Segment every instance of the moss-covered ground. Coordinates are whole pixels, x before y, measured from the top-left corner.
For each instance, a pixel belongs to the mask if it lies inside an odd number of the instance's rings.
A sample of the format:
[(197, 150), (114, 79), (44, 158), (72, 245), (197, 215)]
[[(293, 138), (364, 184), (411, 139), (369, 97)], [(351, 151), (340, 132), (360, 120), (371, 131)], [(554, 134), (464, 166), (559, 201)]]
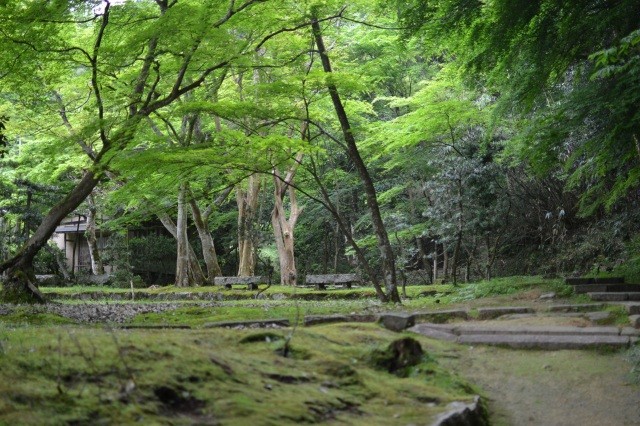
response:
[[(576, 296), (559, 280), (544, 280), (539, 277), (515, 277), (464, 285), (407, 286), (402, 306), (380, 304), (370, 287), (317, 291), (311, 288), (261, 287), (262, 292), (241, 288), (227, 289), (216, 287), (176, 288), (172, 286), (137, 290), (103, 287), (43, 288), (60, 306), (88, 310), (106, 306), (150, 306), (149, 311), (112, 322), (85, 323), (43, 310), (24, 306), (0, 307), (0, 424), (286, 424), (335, 422), (345, 424), (427, 424), (452, 401), (468, 401), (477, 393), (492, 397), (451, 372), (455, 369), (468, 377), (474, 374), (458, 365), (466, 360), (467, 348), (414, 335), (426, 353), (419, 364), (391, 374), (373, 363), (376, 354), (403, 335), (388, 331), (375, 324), (345, 323), (307, 327), (301, 326), (303, 316), (460, 308), (472, 309), (482, 306), (538, 306), (542, 303), (586, 302), (583, 296)], [(296, 327), (265, 329), (235, 329), (205, 328), (208, 322), (287, 318)], [(122, 324), (139, 326), (184, 325), (192, 329), (123, 329)], [(553, 291), (558, 297), (551, 301), (539, 301), (540, 294)], [(204, 299), (182, 297), (187, 293), (214, 296)], [(153, 305), (172, 304), (171, 309), (152, 309)], [(611, 322), (618, 323), (623, 314), (617, 311)], [(531, 356), (513, 350), (513, 358)], [(489, 348), (482, 362), (492, 362)]]
[[(240, 424), (284, 424), (313, 423), (334, 420), (348, 424), (401, 424), (420, 423), (443, 411), (447, 403), (456, 400), (468, 400), (474, 391), (468, 384), (441, 368), (437, 360), (448, 348), (436, 341), (419, 339), (425, 352), (420, 364), (409, 368), (400, 375), (377, 368), (371, 361), (372, 354), (388, 346), (398, 335), (371, 324), (336, 324), (295, 330), (287, 329), (126, 330), (84, 326), (0, 326), (0, 424)], [(287, 340), (288, 356), (283, 356), (283, 348)]]

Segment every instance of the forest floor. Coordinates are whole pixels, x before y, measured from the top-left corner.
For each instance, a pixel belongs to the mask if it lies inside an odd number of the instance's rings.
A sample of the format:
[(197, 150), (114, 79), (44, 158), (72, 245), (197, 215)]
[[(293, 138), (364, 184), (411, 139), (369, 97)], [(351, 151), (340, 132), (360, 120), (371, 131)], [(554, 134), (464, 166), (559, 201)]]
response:
[[(551, 304), (586, 303), (584, 296), (572, 296), (559, 280), (549, 282), (526, 276), (464, 286), (409, 286), (402, 307), (379, 304), (369, 288), (320, 291), (271, 287), (256, 299), (256, 291), (211, 288), (183, 289), (165, 288), (136, 290), (76, 287), (43, 289), (57, 300), (43, 307), (0, 305), (0, 424), (124, 424), (140, 422), (147, 424), (289, 424), (302, 423), (383, 424), (429, 424), (454, 401), (470, 402), (477, 393), (487, 402), (491, 425), (595, 425), (606, 424), (635, 425), (640, 417), (640, 389), (628, 358), (633, 351), (637, 368), (640, 346), (630, 350), (521, 350), (455, 344), (408, 333), (394, 333), (372, 323), (341, 323), (312, 326), (253, 328), (249, 326), (215, 327), (221, 321), (284, 319), (295, 325), (310, 315), (355, 314), (374, 316), (385, 311), (416, 311), (464, 308), (472, 312), (486, 306), (526, 306), (540, 311)], [(390, 374), (375, 361), (392, 342), (409, 335), (418, 341), (426, 353), (419, 364)], [(583, 317), (542, 315), (508, 320), (513, 324), (591, 326), (593, 322)], [(624, 325), (628, 318), (618, 306), (601, 306), (611, 314), (597, 325)], [(552, 291), (558, 294), (550, 299), (539, 296)]]

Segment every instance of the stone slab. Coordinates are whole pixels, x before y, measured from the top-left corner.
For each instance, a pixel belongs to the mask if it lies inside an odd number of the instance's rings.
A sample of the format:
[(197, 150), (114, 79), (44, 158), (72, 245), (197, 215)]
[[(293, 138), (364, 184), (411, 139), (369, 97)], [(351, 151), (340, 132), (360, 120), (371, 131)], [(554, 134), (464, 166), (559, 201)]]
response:
[(418, 312), (414, 312), (413, 315), (416, 323), (418, 322), (422, 322), (443, 323), (449, 320), (454, 319), (460, 319), (467, 320), (469, 316), (467, 310), (457, 310), (428, 311)]
[(565, 277), (565, 283), (569, 285), (578, 285), (601, 284), (622, 284), (625, 282), (624, 277), (593, 277), (589, 278), (581, 277)]
[(392, 331), (402, 331), (408, 328), (413, 326), (415, 323), (415, 318), (412, 314), (394, 313), (385, 313), (379, 315), (379, 323), (386, 328)]
[(596, 292), (636, 292), (640, 291), (640, 285), (634, 284), (588, 284), (584, 285), (575, 285), (574, 290), (576, 294), (580, 294)]
[(522, 307), (492, 307), (490, 308), (478, 308), (478, 318), (482, 320), (491, 319), (497, 318), (503, 315), (516, 314), (523, 314), (534, 313), (534, 310), (532, 308)]
[(640, 315), (640, 304), (632, 303), (627, 303), (629, 304), (625, 304), (626, 309), (628, 314), (631, 315)]
[(633, 301), (640, 301), (640, 292), (631, 292), (627, 293), (628, 297), (628, 299), (626, 300)]
[(640, 329), (640, 315), (630, 315), (629, 318), (631, 325), (637, 329)]
[(598, 311), (594, 312), (588, 312), (584, 314), (589, 320), (595, 323), (605, 323), (609, 320), (611, 319), (612, 315), (610, 311)]
[(620, 332), (620, 335), (625, 336), (640, 336), (640, 330), (639, 328), (629, 327), (623, 327)]
[(347, 315), (309, 315), (305, 316), (304, 321), (304, 326), (309, 326), (341, 322), (376, 322), (378, 319), (378, 315), (370, 314), (349, 314)]
[(555, 305), (549, 306), (547, 310), (550, 312), (577, 312), (592, 311), (604, 309), (605, 304), (601, 303), (591, 303), (589, 304), (569, 304)]
[(305, 284), (340, 284), (351, 283), (360, 281), (360, 277), (356, 274), (325, 274), (321, 275), (307, 275), (305, 278)]
[(239, 277), (235, 276), (223, 276), (219, 277), (214, 277), (214, 285), (230, 286), (233, 285), (256, 285), (260, 283), (265, 283), (268, 281), (266, 277), (260, 276)]
[(475, 334), (473, 335), (463, 335), (458, 338), (458, 343), (476, 345), (480, 344), (487, 345), (503, 346), (518, 349), (539, 349), (550, 350), (573, 349), (598, 348), (604, 347), (619, 348), (627, 348), (630, 343), (630, 336), (605, 336), (583, 335), (534, 335), (504, 334), (482, 335)]
[(616, 301), (628, 301), (628, 293), (619, 293), (597, 292), (591, 292), (587, 293), (590, 298), (595, 301), (615, 302)]
[(275, 326), (287, 327), (291, 324), (288, 319), (273, 319), (271, 320), (240, 321), (226, 321), (216, 322), (204, 324), (203, 328), (263, 328)]
[(485, 326), (473, 324), (460, 324), (455, 328), (454, 333), (460, 335), (531, 335), (554, 336), (568, 336), (572, 335), (593, 336), (616, 336), (620, 334), (618, 327), (583, 327), (561, 326)]
[(445, 330), (441, 330), (431, 327), (428, 324), (422, 323), (409, 328), (408, 331), (410, 331), (420, 335), (440, 340), (450, 341), (454, 342), (458, 340), (458, 336), (449, 332)]
[(172, 324), (151, 324), (147, 325), (143, 324), (126, 324), (118, 327), (118, 328), (135, 330), (136, 329), (191, 329), (192, 327), (188, 325)]

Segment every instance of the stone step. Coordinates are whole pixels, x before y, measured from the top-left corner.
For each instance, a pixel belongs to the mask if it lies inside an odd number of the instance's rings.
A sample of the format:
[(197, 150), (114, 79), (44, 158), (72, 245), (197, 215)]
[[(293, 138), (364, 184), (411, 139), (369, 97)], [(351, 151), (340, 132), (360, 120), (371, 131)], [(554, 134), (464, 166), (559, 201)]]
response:
[(598, 284), (622, 284), (625, 282), (624, 277), (594, 277), (590, 278), (578, 277), (569, 277), (564, 280), (567, 285), (575, 285)]
[(577, 332), (576, 327), (534, 327), (506, 329), (502, 327), (502, 333), (497, 329), (478, 328), (474, 330), (463, 327), (448, 325), (438, 325), (422, 323), (411, 327), (410, 331), (435, 339), (444, 340), (465, 344), (477, 344), (503, 346), (518, 349), (537, 349), (550, 350), (600, 348), (604, 347), (613, 348), (625, 348), (638, 340), (635, 330), (625, 328), (623, 333), (615, 327), (590, 327)]
[(474, 345), (478, 344), (499, 346), (503, 346), (518, 349), (539, 349), (550, 350), (573, 349), (601, 348), (605, 347), (610, 348), (626, 348), (630, 346), (630, 336), (576, 335), (549, 335), (527, 334), (503, 334), (481, 335), (463, 335), (458, 337), (457, 342), (463, 344), (470, 344)]
[(586, 284), (582, 285), (573, 285), (575, 294), (581, 294), (595, 292), (640, 292), (640, 285), (636, 284)]
[(442, 325), (425, 323), (419, 325), (423, 325), (422, 329), (429, 328), (443, 332), (447, 332), (456, 335), (507, 335), (511, 334), (516, 335), (576, 335), (613, 336), (620, 335), (620, 328), (611, 326), (587, 327), (561, 326), (523, 326), (472, 324), (444, 324)]
[(640, 291), (628, 292), (619, 292), (615, 293), (609, 292), (597, 292), (587, 292), (588, 296), (594, 301), (612, 302), (619, 301), (640, 301)]

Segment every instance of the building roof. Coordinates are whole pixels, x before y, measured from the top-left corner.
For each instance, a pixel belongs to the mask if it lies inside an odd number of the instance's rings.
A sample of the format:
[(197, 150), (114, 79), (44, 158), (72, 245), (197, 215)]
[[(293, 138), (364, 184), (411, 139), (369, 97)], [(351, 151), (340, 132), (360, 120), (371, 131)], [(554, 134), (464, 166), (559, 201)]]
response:
[(87, 228), (87, 222), (83, 220), (79, 222), (78, 221), (68, 222), (60, 225), (55, 229), (55, 233), (84, 233)]

